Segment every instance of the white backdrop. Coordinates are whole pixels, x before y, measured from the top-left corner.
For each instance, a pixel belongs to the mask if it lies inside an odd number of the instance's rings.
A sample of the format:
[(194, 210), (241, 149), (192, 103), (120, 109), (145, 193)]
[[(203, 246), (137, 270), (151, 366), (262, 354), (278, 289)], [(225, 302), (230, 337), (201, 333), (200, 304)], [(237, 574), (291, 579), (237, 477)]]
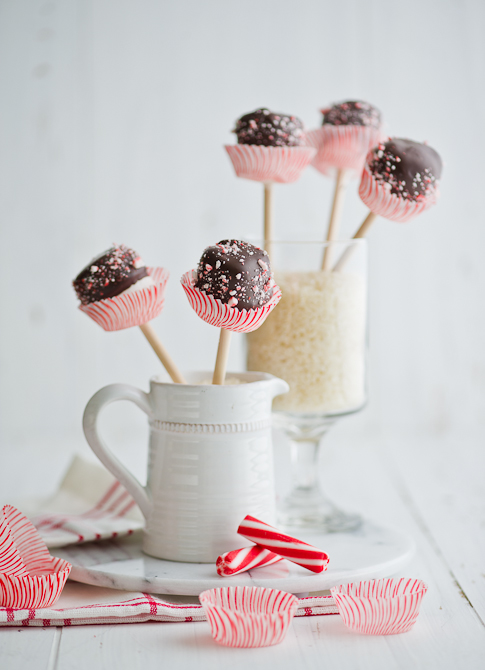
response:
[[(200, 321), (190, 309), (177, 279), (196, 264), (203, 247), (224, 237), (259, 235), (263, 192), (258, 184), (237, 179), (222, 146), (236, 140), (230, 131), (237, 117), (260, 106), (298, 115), (309, 128), (320, 124), (319, 107), (348, 98), (364, 98), (383, 110), (390, 133), (428, 142), (441, 153), (445, 163), (440, 204), (407, 226), (379, 220), (371, 232), (370, 403), (365, 412), (341, 423), (334, 435), (356, 440), (362, 435), (410, 434), (457, 435), (483, 432), (485, 384), (484, 309), (485, 271), (485, 228), (483, 215), (485, 80), (485, 4), (480, 0), (410, 0), (406, 3), (350, 0), (246, 0), (242, 3), (225, 0), (65, 0), (61, 2), (2, 0), (0, 4), (0, 81), (1, 302), (0, 395), (3, 448), (57, 441), (68, 451), (83, 442), (80, 426), (83, 407), (93, 392), (107, 383), (124, 381), (144, 387), (160, 365), (138, 330), (106, 334), (79, 310), (70, 281), (92, 256), (118, 241), (136, 248), (148, 264), (166, 266), (171, 272), (166, 308), (154, 326), (182, 368), (212, 368), (218, 332)], [(296, 185), (276, 186), (276, 223), (280, 238), (322, 239), (329, 208), (332, 184), (310, 168)], [(344, 232), (351, 235), (365, 215), (353, 182), (345, 208)], [(106, 413), (121, 431), (137, 430), (143, 423), (136, 409), (110, 410)], [(231, 368), (244, 366), (243, 341), (236, 338), (231, 354)]]

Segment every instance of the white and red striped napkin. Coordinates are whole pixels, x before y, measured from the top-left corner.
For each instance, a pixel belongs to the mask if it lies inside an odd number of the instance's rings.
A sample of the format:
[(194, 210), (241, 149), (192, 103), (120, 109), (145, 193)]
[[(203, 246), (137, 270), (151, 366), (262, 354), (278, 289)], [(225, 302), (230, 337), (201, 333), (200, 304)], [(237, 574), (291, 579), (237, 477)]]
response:
[(129, 535), (144, 526), (144, 519), (134, 500), (119, 482), (103, 467), (80, 456), (75, 456), (57, 492), (48, 500), (18, 503), (18, 508), (28, 516), (49, 548), (61, 547), (66, 545)]
[[(68, 582), (54, 608), (36, 609), (26, 609), (0, 608), (0, 627), (5, 626), (21, 627), (28, 626), (38, 626), (42, 627), (96, 624), (139, 623), (148, 621), (173, 622), (205, 621), (206, 617), (203, 608), (200, 604), (187, 602), (196, 598), (170, 596), (171, 602), (159, 596), (142, 593), (128, 592)], [(309, 616), (339, 614), (333, 596), (316, 596), (300, 599), (296, 616)]]

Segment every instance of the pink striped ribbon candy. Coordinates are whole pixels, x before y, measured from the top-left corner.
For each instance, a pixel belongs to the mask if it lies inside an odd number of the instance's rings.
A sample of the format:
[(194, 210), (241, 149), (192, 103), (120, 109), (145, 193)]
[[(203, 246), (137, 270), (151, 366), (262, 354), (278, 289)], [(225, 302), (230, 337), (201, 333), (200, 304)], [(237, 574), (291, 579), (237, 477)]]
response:
[(147, 271), (154, 281), (154, 285), (140, 289), (123, 293), (112, 298), (105, 299), (85, 305), (80, 305), (79, 309), (89, 316), (106, 331), (115, 331), (145, 324), (157, 317), (161, 312), (164, 305), (166, 285), (169, 277), (168, 271), (160, 267), (153, 268), (147, 267)]
[[(390, 186), (375, 179), (366, 162), (363, 170), (359, 190), (359, 195), (361, 199), (372, 212), (392, 221), (404, 223), (414, 218), (436, 203), (439, 194), (438, 190), (427, 196), (418, 196), (417, 200), (406, 199), (390, 192)], [(367, 162), (374, 156), (372, 150), (367, 157)]]
[(239, 310), (201, 291), (195, 286), (194, 271), (188, 271), (181, 277), (181, 283), (191, 306), (201, 319), (213, 326), (236, 332), (251, 332), (259, 328), (281, 299), (281, 291), (275, 283), (273, 290), (273, 295), (267, 303), (256, 309)]
[(67, 561), (51, 556), (38, 532), (28, 519), (13, 506), (5, 505), (0, 515), (0, 606), (14, 608), (42, 608), (51, 606), (58, 598), (64, 586), (72, 566)]
[(235, 575), (255, 568), (273, 564), (284, 559), (282, 557), (258, 545), (235, 550), (225, 553), (217, 558), (216, 565), (217, 572), (221, 577)]
[(407, 632), (413, 627), (418, 617), (421, 601), (427, 591), (427, 585), (419, 579), (382, 579), (337, 586), (330, 589), (344, 622), (349, 628), (358, 632), (371, 635), (383, 635)]
[(316, 149), (311, 146), (285, 147), (269, 147), (257, 145), (242, 145), (227, 145), (225, 148), (231, 160), (237, 176), (243, 178), (263, 182), (289, 183), (297, 181), (300, 177), (303, 171), (309, 164), (315, 155)]
[(292, 537), (284, 534), (275, 528), (251, 516), (246, 516), (240, 525), (237, 532), (247, 539), (313, 572), (318, 573), (326, 570), (329, 560), (328, 554), (306, 543)]

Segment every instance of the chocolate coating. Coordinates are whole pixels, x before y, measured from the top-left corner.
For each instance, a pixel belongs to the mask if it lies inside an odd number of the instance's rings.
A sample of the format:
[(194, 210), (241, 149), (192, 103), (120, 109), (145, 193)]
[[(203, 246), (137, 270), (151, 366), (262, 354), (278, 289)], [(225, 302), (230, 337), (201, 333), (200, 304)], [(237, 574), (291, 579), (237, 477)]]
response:
[(328, 124), (337, 126), (342, 125), (352, 125), (369, 126), (377, 129), (380, 127), (382, 120), (380, 111), (368, 103), (363, 101), (346, 101), (341, 103), (335, 104), (328, 108), (321, 110), (324, 116), (323, 117), (322, 125)]
[(112, 247), (91, 261), (79, 274), (72, 283), (80, 301), (84, 305), (117, 296), (144, 277), (148, 276), (147, 270), (137, 253), (124, 245)]
[(265, 108), (260, 108), (251, 113), (245, 114), (236, 122), (236, 126), (233, 132), (237, 134), (238, 144), (246, 144), (279, 147), (277, 146), (298, 146), (303, 145), (304, 136), (303, 123), (297, 117), (284, 114), (275, 113)]
[(373, 151), (368, 163), (370, 171), (378, 181), (389, 184), (391, 193), (398, 195), (405, 199), (418, 200), (430, 196), (436, 191), (442, 171), (442, 161), (438, 153), (428, 145), (401, 138), (391, 138), (385, 143), (379, 144)]
[(195, 286), (203, 292), (239, 310), (246, 309), (255, 309), (267, 303), (272, 298), (274, 282), (267, 252), (244, 241), (230, 239), (223, 240), (214, 246), (207, 247), (204, 251), (199, 262), (197, 270), (197, 278)]

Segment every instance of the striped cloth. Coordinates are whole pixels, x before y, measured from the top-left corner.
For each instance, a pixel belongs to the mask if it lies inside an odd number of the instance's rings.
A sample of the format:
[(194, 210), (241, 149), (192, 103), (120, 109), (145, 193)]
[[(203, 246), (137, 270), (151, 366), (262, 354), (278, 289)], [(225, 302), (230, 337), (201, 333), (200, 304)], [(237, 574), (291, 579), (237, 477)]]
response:
[[(168, 622), (206, 621), (206, 617), (202, 605), (183, 602), (169, 602), (157, 596), (144, 593), (131, 593), (68, 582), (54, 608), (36, 609), (24, 609), (0, 608), (0, 626), (24, 627), (29, 626), (36, 626), (40, 627), (97, 624), (138, 623), (149, 621)], [(309, 616), (339, 614), (334, 599), (330, 596), (316, 596), (299, 599), (299, 606), (295, 616)], [(179, 597), (182, 601), (188, 598)], [(178, 600), (174, 595), (173, 600)]]
[(19, 509), (27, 515), (35, 526), (47, 547), (52, 548), (78, 543), (126, 536), (143, 527), (144, 520), (133, 498), (111, 474), (97, 463), (87, 460), (80, 456), (75, 456), (56, 494), (49, 500), (18, 503)]

